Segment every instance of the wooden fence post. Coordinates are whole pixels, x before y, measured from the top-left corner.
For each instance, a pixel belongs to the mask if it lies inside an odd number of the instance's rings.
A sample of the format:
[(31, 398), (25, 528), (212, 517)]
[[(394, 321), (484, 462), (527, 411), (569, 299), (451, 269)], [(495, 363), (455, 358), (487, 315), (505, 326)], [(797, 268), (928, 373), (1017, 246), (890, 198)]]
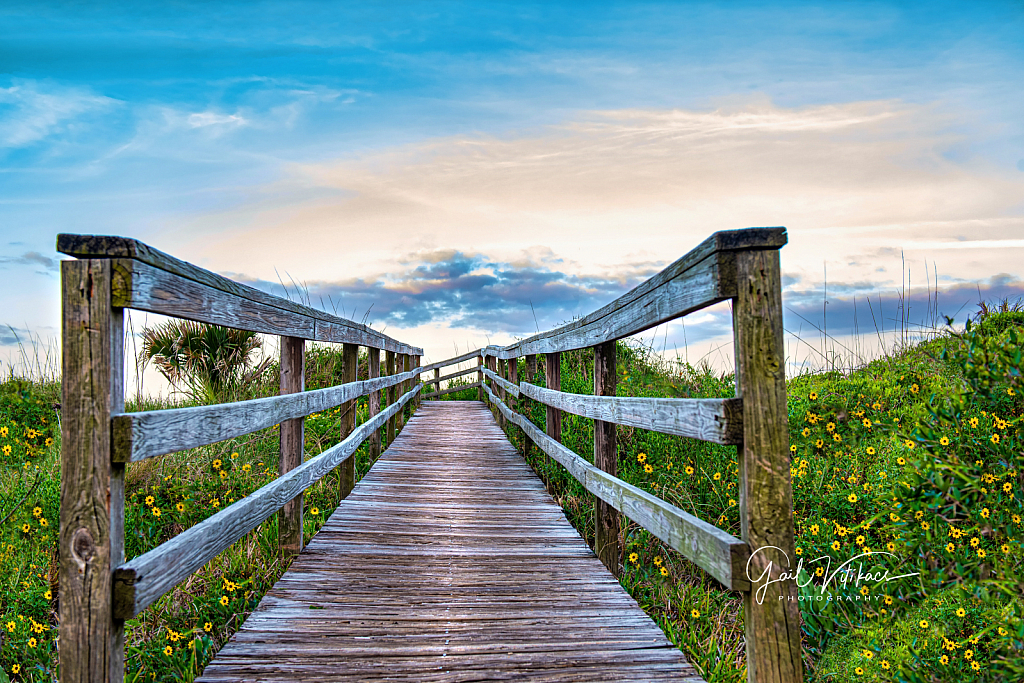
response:
[[(595, 497), (595, 552), (609, 570), (616, 576), (620, 574), (619, 525), (618, 512), (610, 505)], [(614, 396), (616, 392), (616, 341), (609, 341), (594, 346), (594, 396)], [(594, 463), (596, 467), (614, 476), (617, 476), (617, 448), (615, 423), (594, 420)]]
[[(368, 378), (373, 379), (380, 376), (380, 349), (370, 347), (368, 350)], [(371, 463), (376, 461), (380, 455), (381, 449), (381, 429), (377, 429), (370, 435), (370, 455)], [(371, 419), (380, 412), (381, 390), (369, 392), (368, 401), (368, 419)]]
[[(408, 358), (407, 354), (398, 354), (396, 357), (396, 373), (403, 373), (408, 364)], [(404, 427), (405, 417), (405, 406), (395, 415), (396, 423), (396, 434), (401, 432)], [(406, 392), (407, 381), (403, 381), (396, 385), (396, 400)]]
[[(393, 415), (386, 423), (386, 441), (383, 447), (387, 448), (394, 440), (396, 432), (396, 416)], [(396, 360), (396, 354), (392, 351), (386, 351), (386, 361), (385, 374), (390, 376), (395, 374)], [(398, 389), (395, 384), (387, 388), (387, 402), (388, 406), (397, 401), (397, 393)]]
[[(358, 345), (345, 343), (342, 350), (342, 383), (356, 382), (358, 378)], [(354, 487), (355, 464), (354, 457), (350, 457), (339, 466), (340, 484), (340, 499), (346, 498)], [(341, 409), (342, 416), (340, 436), (342, 440), (349, 436), (355, 427), (357, 400), (352, 400), (342, 404)]]
[[(528, 354), (525, 358), (525, 372), (526, 376), (525, 381), (530, 383), (534, 383), (537, 370), (537, 358), (536, 354)], [(530, 454), (532, 445), (532, 441), (527, 434), (523, 431), (523, 452), (524, 458), (528, 458)], [(519, 406), (523, 409), (525, 415), (530, 414), (531, 401), (524, 397)]]
[[(560, 353), (546, 353), (545, 358), (545, 372), (546, 388), (557, 391), (561, 391), (561, 374)], [(561, 443), (561, 411), (550, 406), (546, 406), (546, 416), (545, 431), (548, 436)], [(545, 480), (550, 491), (550, 485), (551, 469), (554, 465), (550, 458), (545, 455)]]
[(482, 355), (477, 357), (477, 381), (480, 385), (478, 388), (478, 398), (482, 403), (485, 399), (485, 396), (483, 387), (484, 377), (482, 370), (484, 359)]
[[(400, 426), (404, 428), (405, 421), (410, 418), (413, 410), (411, 405), (407, 403), (400, 412), (401, 416)], [(411, 354), (404, 354), (402, 362), (402, 372), (410, 372), (412, 369), (412, 358)], [(403, 395), (412, 389), (413, 380), (406, 380), (401, 383), (402, 390), (401, 393)]]
[(62, 261), (61, 266), (62, 300), (62, 362), (60, 556), (59, 592), (60, 604), (59, 649), (62, 682), (124, 682), (124, 622), (112, 616), (112, 571), (124, 561), (124, 465), (111, 464), (111, 414), (123, 412), (123, 308), (111, 307), (112, 263), (106, 259)]
[[(518, 376), (518, 358), (512, 358), (507, 360), (506, 369), (506, 379), (512, 384), (518, 387), (519, 383)], [(510, 408), (517, 413), (521, 413), (520, 406), (520, 399), (511, 395), (506, 392), (506, 396)], [(517, 435), (525, 440), (525, 433), (520, 429), (513, 425), (511, 429), (512, 435)]]
[(440, 368), (435, 368), (434, 373), (434, 381), (433, 385), (434, 387), (434, 392), (436, 393), (440, 392), (440, 384), (439, 380), (440, 376)]
[[(761, 601), (755, 599), (755, 589), (744, 593), (745, 636), (748, 678), (751, 683), (795, 683), (802, 681), (801, 630), (797, 587), (794, 580), (776, 581), (780, 572), (789, 572), (795, 561), (793, 519), (781, 301), (780, 259), (778, 250), (736, 251), (737, 296), (733, 306), (734, 341), (736, 361), (736, 395), (743, 398), (743, 445), (739, 447), (739, 508), (742, 538), (754, 554), (747, 573), (754, 578), (761, 576), (771, 561), (773, 568), (772, 581)], [(767, 546), (774, 546), (782, 551), (757, 551)]]
[[(280, 395), (304, 391), (304, 339), (295, 337), (281, 336), (280, 378)], [(303, 544), (303, 497), (300, 495), (284, 505), (278, 516), (279, 522), (279, 549), (283, 558), (293, 557), (301, 552)], [(302, 464), (304, 443), (304, 417), (282, 421), (279, 428), (280, 440), (279, 474), (283, 475)]]
[[(413, 413), (420, 408), (422, 398), (423, 390), (422, 387), (420, 391), (416, 396), (412, 413)], [(414, 359), (412, 369), (420, 368), (422, 356), (417, 355), (412, 358)], [(416, 379), (411, 381), (410, 388), (421, 381), (418, 376)]]

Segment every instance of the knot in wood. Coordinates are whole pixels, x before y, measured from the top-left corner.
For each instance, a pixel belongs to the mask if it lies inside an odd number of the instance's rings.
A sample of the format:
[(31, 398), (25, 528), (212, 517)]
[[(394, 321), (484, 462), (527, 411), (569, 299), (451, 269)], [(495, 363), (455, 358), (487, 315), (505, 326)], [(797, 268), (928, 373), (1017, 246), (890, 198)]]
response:
[(71, 543), (71, 555), (77, 566), (79, 573), (84, 573), (87, 564), (95, 557), (96, 551), (95, 543), (88, 529), (83, 527), (76, 530), (72, 536)]

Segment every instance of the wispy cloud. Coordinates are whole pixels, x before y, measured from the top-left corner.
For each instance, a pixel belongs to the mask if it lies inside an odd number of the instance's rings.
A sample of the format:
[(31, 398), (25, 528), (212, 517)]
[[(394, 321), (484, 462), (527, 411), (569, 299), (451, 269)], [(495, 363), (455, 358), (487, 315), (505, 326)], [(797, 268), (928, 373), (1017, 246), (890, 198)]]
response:
[[(555, 257), (575, 261), (562, 267), (569, 272), (611, 271), (622, 262), (672, 260), (716, 230), (761, 225), (786, 225), (791, 239), (782, 256), (789, 275), (811, 279), (826, 259), (836, 279), (886, 281), (899, 274), (899, 250), (969, 239), (986, 240), (973, 249), (985, 262), (957, 261), (958, 275), (975, 279), (989, 276), (993, 268), (1016, 273), (1010, 251), (1024, 226), (1019, 197), (1024, 196), (1024, 177), (1014, 169), (999, 169), (980, 159), (947, 155), (962, 139), (951, 129), (952, 113), (936, 107), (884, 101), (787, 108), (757, 98), (711, 111), (629, 110), (589, 113), (564, 124), (504, 137), (460, 136), (375, 151), (360, 157), (292, 166), (289, 178), (266, 187), (251, 203), (197, 219), (193, 225), (213, 263), (228, 269), (227, 257), (242, 259), (256, 271), (269, 272), (276, 266), (327, 280), (333, 277), (328, 269), (370, 274), (413, 245), (424, 248), (468, 245), (509, 263), (525, 244), (542, 245)], [(879, 248), (893, 251), (879, 259)]]
[(27, 251), (17, 256), (0, 256), (0, 264), (40, 266), (47, 271), (56, 271), (59, 264), (59, 260), (54, 258), (48, 257), (36, 251)]
[(80, 87), (70, 88), (24, 79), (11, 79), (9, 88), (0, 87), (0, 142), (2, 146), (15, 148), (29, 145), (55, 134), (65, 132), (72, 121), (87, 112), (106, 109), (118, 104), (117, 100), (92, 93), (89, 89)]

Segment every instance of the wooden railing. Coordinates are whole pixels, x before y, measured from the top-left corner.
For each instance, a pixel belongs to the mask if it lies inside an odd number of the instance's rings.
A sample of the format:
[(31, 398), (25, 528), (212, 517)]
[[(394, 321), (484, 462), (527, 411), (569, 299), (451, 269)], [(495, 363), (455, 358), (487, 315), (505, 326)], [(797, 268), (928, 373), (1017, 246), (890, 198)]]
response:
[[(433, 371), (433, 378), (423, 379), (424, 387), (432, 385), (434, 392), (429, 394), (423, 393), (422, 399), (433, 399), (445, 395), (473, 388), (478, 388), (478, 398), (483, 401), (482, 390), (479, 390), (482, 380), (479, 366), (456, 371), (441, 377), (440, 372), (442, 368), (460, 364), (475, 359), (479, 365), (481, 358), (480, 349), (456, 357), (434, 363), (422, 368), (422, 372)], [(452, 386), (442, 391), (439, 383), (469, 374), (477, 373), (477, 378), (475, 382), (460, 385)]]
[[(504, 347), (489, 346), (479, 351), (486, 364), (481, 390), (495, 407), (500, 425), (522, 429), (527, 449), (533, 444), (561, 465), (595, 497), (595, 552), (613, 573), (620, 574), (619, 513), (638, 523), (730, 589), (743, 593), (748, 680), (756, 683), (801, 681), (800, 618), (795, 580), (777, 580), (795, 561), (785, 384), (779, 250), (788, 241), (783, 227), (719, 232), (634, 290), (580, 320)], [(732, 304), (737, 396), (728, 399), (616, 398), (615, 341), (728, 299)], [(738, 447), (740, 539), (616, 477), (617, 463), (615, 427), (619, 424)], [(594, 395), (561, 393), (561, 352), (589, 347), (594, 349)], [(594, 419), (594, 454), (592, 463), (560, 444), (562, 411)], [(543, 432), (514, 407), (525, 397), (546, 405), (546, 427)], [(526, 373), (532, 381), (538, 366), (537, 354), (544, 354), (546, 387), (518, 381), (518, 358), (524, 357)], [(759, 592), (769, 578), (775, 581)]]
[[(380, 454), (382, 426), (389, 444), (401, 427), (407, 403), (418, 401), (421, 349), (397, 341), (367, 327), (248, 287), (167, 255), (134, 240), (116, 237), (59, 235), (57, 250), (78, 258), (61, 263), (63, 318), (62, 458), (60, 552), (60, 664), (62, 681), (124, 681), (124, 620), (134, 616), (268, 518), (279, 511), (279, 545), (283, 556), (296, 555), (302, 548), (302, 492), (337, 467), (344, 498), (354, 484), (353, 452), (369, 438), (372, 458)], [(125, 307), (282, 337), (280, 396), (218, 405), (132, 413), (124, 413), (123, 343)], [(145, 554), (124, 562), (124, 476), (126, 463), (225, 440), (280, 424), (280, 477)], [(342, 385), (305, 392), (304, 340), (342, 343)], [(341, 442), (303, 463), (303, 417), (342, 405)], [(369, 419), (356, 429), (354, 399), (369, 394)], [(368, 347), (369, 378), (357, 382), (358, 346)], [(386, 351), (386, 376), (379, 376), (381, 350)]]
[[(122, 680), (124, 622), (280, 509), (281, 552), (292, 555), (301, 549), (301, 492), (336, 466), (351, 467), (350, 455), (368, 438), (374, 457), (380, 453), (382, 425), (389, 444), (404, 418), (403, 406), (419, 397), (418, 375), (433, 370), (431, 399), (473, 387), (495, 407), (499, 424), (523, 431), (525, 446), (536, 445), (595, 495), (595, 551), (612, 573), (620, 574), (619, 513), (637, 522), (730, 589), (743, 593), (748, 680), (760, 683), (801, 681), (800, 618), (794, 580), (775, 580), (791, 569), (794, 547), (782, 333), (779, 250), (787, 241), (782, 227), (720, 232), (632, 291), (582, 319), (505, 347), (491, 346), (420, 368), (420, 351), (363, 326), (249, 288), (126, 239), (61, 235), (57, 249), (81, 260), (62, 262), (64, 309), (64, 385), (61, 532), (61, 663), (63, 680)], [(122, 350), (123, 308), (133, 308), (282, 336), (280, 396), (231, 404), (126, 414), (123, 405)], [(125, 463), (227, 439), (280, 423), (282, 477), (152, 551), (123, 563), (123, 479)], [(732, 301), (737, 396), (726, 400), (616, 397), (615, 341), (725, 300)], [(740, 539), (618, 478), (615, 427), (619, 424), (738, 447)], [(302, 464), (302, 417), (369, 394), (369, 421), (355, 430), (351, 409), (339, 444)], [(303, 340), (343, 342), (345, 384), (317, 391), (303, 392)], [(561, 392), (561, 352), (594, 348), (594, 395)], [(594, 419), (594, 463), (561, 445), (562, 411)], [(526, 398), (546, 405), (545, 430), (541, 430), (515, 408)], [(370, 378), (358, 382), (355, 373), (358, 345), (368, 346)], [(545, 388), (518, 378), (520, 357), (529, 380), (537, 375), (539, 353), (544, 355)], [(476, 382), (441, 390), (441, 382), (476, 372)], [(441, 375), (441, 369), (475, 360), (477, 366)], [(380, 350), (386, 350), (386, 375), (379, 378)], [(343, 473), (345, 495), (351, 489), (352, 475)]]

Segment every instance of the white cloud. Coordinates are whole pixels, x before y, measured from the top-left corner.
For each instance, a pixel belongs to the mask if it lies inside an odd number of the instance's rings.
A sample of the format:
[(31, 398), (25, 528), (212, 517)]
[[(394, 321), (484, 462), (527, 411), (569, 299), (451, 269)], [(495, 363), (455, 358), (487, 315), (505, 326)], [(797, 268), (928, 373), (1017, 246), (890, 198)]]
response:
[(193, 128), (197, 128), (218, 125), (226, 125), (241, 126), (247, 123), (246, 119), (239, 115), (225, 115), (207, 111), (188, 115), (187, 120), (188, 125)]

